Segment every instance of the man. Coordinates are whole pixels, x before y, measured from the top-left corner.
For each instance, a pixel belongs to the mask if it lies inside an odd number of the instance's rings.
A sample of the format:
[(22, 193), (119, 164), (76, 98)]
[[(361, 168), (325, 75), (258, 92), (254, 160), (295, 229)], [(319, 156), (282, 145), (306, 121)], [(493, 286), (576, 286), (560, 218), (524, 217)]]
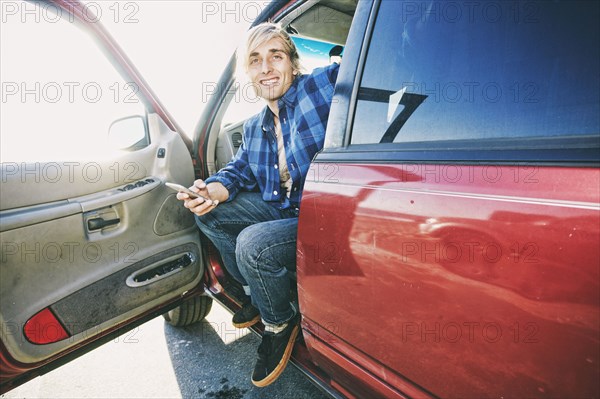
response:
[(265, 100), (267, 106), (244, 124), (243, 143), (238, 152), (229, 164), (205, 181), (197, 180), (190, 189), (207, 198), (190, 200), (187, 194), (179, 193), (177, 198), (185, 201), (185, 206), (195, 214), (198, 226), (219, 250), (227, 270), (243, 287), (248, 298), (233, 318), (234, 326), (241, 328), (251, 326), (262, 318), (265, 328), (252, 378), (252, 383), (261, 388), (272, 383), (285, 369), (299, 330), (300, 315), (291, 302), (289, 272), (295, 270), (297, 229), (301, 193), (312, 158), (323, 146), (326, 126), (339, 66), (335, 64), (317, 69), (310, 75), (302, 75), (297, 49), (287, 33), (278, 24), (266, 23), (252, 28), (248, 33), (245, 46), (239, 48), (237, 58), (254, 87), (258, 96)]

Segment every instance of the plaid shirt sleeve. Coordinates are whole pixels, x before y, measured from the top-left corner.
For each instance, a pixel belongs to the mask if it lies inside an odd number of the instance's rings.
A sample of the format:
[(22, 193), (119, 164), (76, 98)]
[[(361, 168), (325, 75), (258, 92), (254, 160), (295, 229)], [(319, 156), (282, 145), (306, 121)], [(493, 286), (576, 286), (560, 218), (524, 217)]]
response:
[[(234, 158), (223, 168), (214, 175), (205, 180), (206, 184), (213, 182), (220, 182), (229, 191), (229, 197), (226, 202), (232, 201), (240, 190), (252, 191), (256, 188), (257, 184), (256, 180), (249, 165), (248, 154), (245, 141), (243, 141)], [(257, 115), (244, 123), (244, 133), (248, 124), (252, 124), (252, 120), (257, 118)]]

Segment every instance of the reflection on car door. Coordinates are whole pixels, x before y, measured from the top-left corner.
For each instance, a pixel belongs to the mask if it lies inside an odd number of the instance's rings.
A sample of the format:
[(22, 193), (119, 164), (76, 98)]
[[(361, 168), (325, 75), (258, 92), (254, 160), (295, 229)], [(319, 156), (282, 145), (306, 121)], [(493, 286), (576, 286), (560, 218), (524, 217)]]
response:
[[(355, 96), (349, 101), (348, 88), (336, 94), (327, 133), (326, 148), (314, 159), (303, 194), (298, 237), (298, 281), (307, 344), (316, 362), (358, 396), (408, 397), (594, 397), (598, 396), (600, 267), (600, 162), (598, 18), (598, 5), (557, 2), (489, 3), (501, 8), (505, 17), (491, 22), (480, 15), (454, 19), (431, 17), (450, 3), (431, 1), (423, 10), (403, 8), (404, 2), (384, 1), (379, 4), (368, 48), (359, 64), (358, 48), (347, 46), (337, 86), (354, 87)], [(491, 97), (491, 91), (449, 91), (459, 88), (498, 88), (504, 95)], [(520, 19), (507, 18), (511, 6), (521, 7)], [(458, 2), (453, 5), (465, 10), (469, 2)], [(560, 88), (563, 81), (569, 81), (568, 93)], [(517, 87), (521, 90), (517, 97), (509, 89)], [(588, 66), (576, 75), (579, 65)]]

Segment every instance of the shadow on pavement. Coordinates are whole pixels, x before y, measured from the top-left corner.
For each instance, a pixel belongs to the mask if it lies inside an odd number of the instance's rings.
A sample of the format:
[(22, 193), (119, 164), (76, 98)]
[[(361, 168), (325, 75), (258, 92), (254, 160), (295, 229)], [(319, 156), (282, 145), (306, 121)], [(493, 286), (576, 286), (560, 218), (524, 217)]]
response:
[(164, 330), (170, 357), (180, 390), (183, 398), (235, 399), (250, 398), (328, 398), (325, 394), (312, 384), (303, 374), (290, 364), (278, 380), (266, 388), (256, 388), (250, 380), (255, 361), (256, 351), (261, 339), (247, 329), (235, 329), (230, 322), (231, 315), (219, 305), (215, 303), (206, 320), (188, 327), (178, 328), (165, 324)]

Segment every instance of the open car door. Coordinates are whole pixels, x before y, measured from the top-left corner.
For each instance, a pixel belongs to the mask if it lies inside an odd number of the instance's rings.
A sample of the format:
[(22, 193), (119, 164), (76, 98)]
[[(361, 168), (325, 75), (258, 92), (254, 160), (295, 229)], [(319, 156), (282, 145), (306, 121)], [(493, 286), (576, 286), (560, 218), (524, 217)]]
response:
[(3, 8), (2, 103), (2, 144), (0, 206), (0, 316), (1, 334), (0, 357), (2, 392), (54, 367), (179, 304), (183, 299), (198, 296), (203, 292), (201, 284), (204, 269), (198, 232), (192, 214), (175, 198), (176, 193), (163, 184), (168, 181), (189, 185), (195, 180), (189, 140), (185, 138), (127, 58), (94, 16), (94, 10), (74, 1), (11, 3)]

